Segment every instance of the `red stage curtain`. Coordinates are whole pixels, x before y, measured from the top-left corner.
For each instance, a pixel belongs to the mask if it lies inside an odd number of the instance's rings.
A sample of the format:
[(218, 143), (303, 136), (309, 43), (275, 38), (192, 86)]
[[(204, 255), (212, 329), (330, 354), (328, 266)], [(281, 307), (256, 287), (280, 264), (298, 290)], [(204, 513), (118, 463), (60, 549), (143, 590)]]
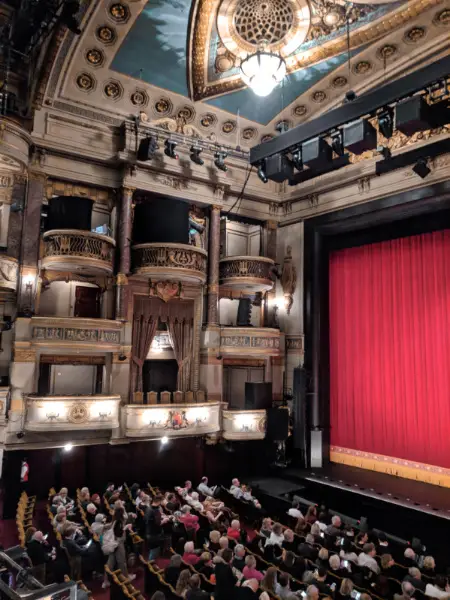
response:
[(450, 468), (450, 231), (447, 230), (337, 251), (330, 255), (329, 272), (331, 445), (416, 461)]

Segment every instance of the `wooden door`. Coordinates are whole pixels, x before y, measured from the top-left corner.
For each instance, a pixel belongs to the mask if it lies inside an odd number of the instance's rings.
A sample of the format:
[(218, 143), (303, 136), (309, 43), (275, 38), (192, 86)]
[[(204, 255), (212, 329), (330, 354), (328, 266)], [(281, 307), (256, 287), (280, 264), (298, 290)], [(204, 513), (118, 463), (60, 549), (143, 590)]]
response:
[(80, 286), (76, 286), (75, 293), (75, 300), (74, 315), (75, 317), (90, 318), (98, 318), (100, 315), (100, 290), (97, 288)]

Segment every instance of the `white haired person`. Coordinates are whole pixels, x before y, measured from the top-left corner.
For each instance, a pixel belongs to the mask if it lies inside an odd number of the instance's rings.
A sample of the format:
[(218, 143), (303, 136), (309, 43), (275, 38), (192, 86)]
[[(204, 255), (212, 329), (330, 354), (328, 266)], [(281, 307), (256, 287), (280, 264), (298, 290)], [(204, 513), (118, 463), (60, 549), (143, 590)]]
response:
[(232, 484), (229, 491), (234, 497), (238, 499), (242, 498), (243, 494), (243, 493), (239, 479), (235, 478), (232, 480)]
[(182, 557), (183, 562), (193, 566), (197, 564), (200, 559), (199, 555), (195, 550), (194, 542), (189, 541), (184, 544), (184, 553)]
[(240, 539), (241, 533), (241, 529), (239, 520), (235, 519), (231, 521), (231, 524), (227, 531), (227, 537), (237, 541)]
[(189, 505), (193, 507), (196, 511), (202, 512), (204, 509), (203, 505), (200, 501), (198, 492), (193, 491), (190, 496), (190, 499), (186, 498)]

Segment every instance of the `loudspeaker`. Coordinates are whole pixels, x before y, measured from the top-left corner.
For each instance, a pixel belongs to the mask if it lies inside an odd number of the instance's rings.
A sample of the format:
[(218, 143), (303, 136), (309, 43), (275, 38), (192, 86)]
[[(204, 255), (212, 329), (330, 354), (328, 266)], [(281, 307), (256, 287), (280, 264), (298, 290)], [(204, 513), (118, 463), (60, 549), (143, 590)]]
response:
[(267, 410), (267, 418), (266, 439), (272, 441), (283, 441), (287, 439), (289, 431), (289, 412), (287, 408), (271, 408)]
[(245, 382), (245, 410), (261, 410), (270, 408), (272, 404), (272, 382), (266, 382), (256, 383), (250, 382)]
[(141, 140), (138, 150), (137, 157), (138, 161), (147, 161), (152, 159), (158, 147), (157, 141), (152, 135)]
[(242, 327), (251, 326), (251, 315), (252, 307), (251, 300), (247, 298), (243, 298), (239, 300), (237, 316), (237, 326)]
[(93, 200), (85, 197), (67, 196), (57, 196), (49, 199), (48, 214), (45, 225), (46, 231), (57, 229), (71, 229), (91, 231), (91, 218), (92, 214)]
[(370, 122), (366, 119), (360, 119), (348, 124), (343, 127), (343, 143), (344, 147), (353, 153), (359, 155), (367, 151), (376, 149), (377, 145), (377, 132)]
[(310, 468), (322, 468), (323, 464), (323, 432), (320, 430), (311, 430), (311, 443)]
[(180, 200), (169, 198), (155, 198), (154, 200), (136, 205), (133, 226), (133, 241), (135, 244), (146, 243), (174, 243), (189, 244), (189, 203)]
[(306, 451), (306, 435), (307, 427), (306, 404), (306, 373), (304, 369), (300, 367), (294, 368), (293, 377), (293, 417), (294, 421), (293, 440), (293, 447), (305, 453)]

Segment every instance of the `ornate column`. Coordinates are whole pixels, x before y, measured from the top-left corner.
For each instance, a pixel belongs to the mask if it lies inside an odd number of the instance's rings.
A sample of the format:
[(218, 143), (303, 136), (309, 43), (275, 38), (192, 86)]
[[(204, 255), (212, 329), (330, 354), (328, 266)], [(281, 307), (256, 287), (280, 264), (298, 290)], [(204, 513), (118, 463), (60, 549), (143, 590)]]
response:
[(45, 193), (46, 175), (41, 172), (29, 171), (28, 176), (28, 185), (26, 195), (26, 201), (23, 214), (22, 248), (18, 294), (18, 308), (19, 312), (28, 311), (33, 311), (34, 307), (34, 299), (36, 294), (38, 274), (38, 267), (40, 240), (40, 232), (41, 210)]
[(132, 200), (135, 188), (124, 186), (121, 189), (121, 195), (119, 215), (118, 234), (119, 264), (119, 270), (116, 280), (116, 318), (122, 320), (126, 320), (127, 316), (126, 287), (128, 283), (127, 275), (131, 272), (131, 247), (132, 225)]
[(220, 215), (221, 207), (212, 204), (210, 212), (209, 245), (208, 281), (207, 312), (207, 326), (216, 326), (220, 324), (218, 303), (219, 299), (219, 270), (220, 248)]

